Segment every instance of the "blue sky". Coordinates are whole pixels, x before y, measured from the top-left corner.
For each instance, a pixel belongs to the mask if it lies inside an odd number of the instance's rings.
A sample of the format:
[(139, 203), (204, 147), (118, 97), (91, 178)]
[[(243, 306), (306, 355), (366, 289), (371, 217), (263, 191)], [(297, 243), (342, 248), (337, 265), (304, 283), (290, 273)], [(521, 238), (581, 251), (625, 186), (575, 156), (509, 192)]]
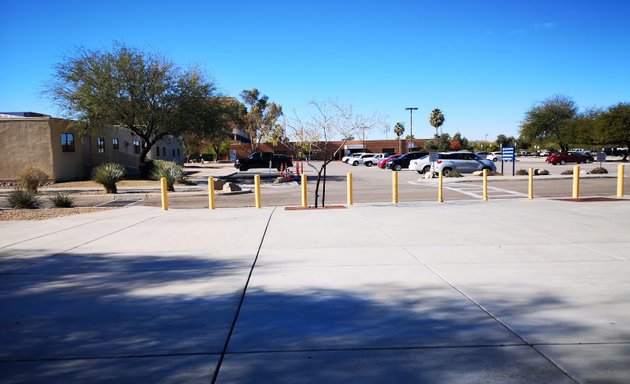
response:
[[(443, 131), (453, 134), (458, 131), (471, 140), (494, 139), (498, 134), (517, 135), (520, 122), (529, 107), (557, 93), (572, 97), (580, 107), (605, 107), (630, 100), (630, 2), (619, 0), (579, 1), (526, 0), (480, 1), (370, 1), (185, 1), (117, 1), (0, 0), (0, 111), (33, 111), (58, 115), (58, 108), (40, 94), (46, 81), (50, 79), (53, 67), (74, 46), (108, 50), (115, 40), (137, 48), (160, 51), (181, 66), (200, 66), (216, 81), (222, 93), (233, 96), (255, 87), (283, 106), (286, 113), (306, 114), (308, 100), (333, 98), (353, 105), (356, 111), (370, 115), (375, 111), (385, 116), (390, 127), (387, 138), (394, 138), (390, 128), (399, 120), (404, 123), (409, 134), (409, 114), (405, 107), (419, 107), (414, 114), (414, 136), (430, 137), (434, 131), (426, 119), (432, 108), (441, 108), (446, 118)], [(383, 129), (366, 134), (368, 139), (385, 138)]]

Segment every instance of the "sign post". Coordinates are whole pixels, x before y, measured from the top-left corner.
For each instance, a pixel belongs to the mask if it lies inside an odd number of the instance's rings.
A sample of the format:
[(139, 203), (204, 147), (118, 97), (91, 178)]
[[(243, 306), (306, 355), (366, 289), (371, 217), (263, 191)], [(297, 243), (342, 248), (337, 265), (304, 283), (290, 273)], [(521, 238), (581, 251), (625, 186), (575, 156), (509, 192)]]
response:
[(602, 167), (602, 163), (606, 161), (606, 153), (603, 151), (601, 151), (597, 153), (596, 161), (600, 163), (600, 168)]
[[(429, 162), (432, 163), (432, 169), (436, 170), (435, 169), (435, 163), (439, 158), (438, 152), (429, 152)], [(431, 175), (432, 177), (434, 176), (432, 175)]]
[(512, 176), (516, 175), (515, 174), (515, 148), (513, 147), (503, 147), (502, 150), (502, 174), (503, 172), (503, 162), (506, 161), (511, 161), (513, 166), (512, 172)]

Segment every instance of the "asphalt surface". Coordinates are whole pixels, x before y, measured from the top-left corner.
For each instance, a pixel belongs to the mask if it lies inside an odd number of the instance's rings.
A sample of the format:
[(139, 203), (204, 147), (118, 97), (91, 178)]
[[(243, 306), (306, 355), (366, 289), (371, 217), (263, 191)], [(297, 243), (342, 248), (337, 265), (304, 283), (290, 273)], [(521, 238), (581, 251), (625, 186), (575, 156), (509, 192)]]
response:
[(0, 222), (0, 382), (5, 383), (197, 383), (386, 383), (627, 383), (630, 376), (630, 284), (630, 230), (628, 226), (629, 200), (581, 201), (507, 199), (387, 204), (360, 204), (336, 209), (290, 210), (279, 207), (224, 209), (170, 209), (136, 206), (36, 222)]

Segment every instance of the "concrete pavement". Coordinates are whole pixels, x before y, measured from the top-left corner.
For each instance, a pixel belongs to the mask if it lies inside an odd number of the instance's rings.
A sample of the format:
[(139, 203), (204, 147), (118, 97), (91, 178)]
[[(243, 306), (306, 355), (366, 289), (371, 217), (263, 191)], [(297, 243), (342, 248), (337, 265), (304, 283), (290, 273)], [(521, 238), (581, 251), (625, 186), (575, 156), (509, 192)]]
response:
[(436, 203), (354, 205), (346, 209), (286, 210), (282, 208), (161, 211), (157, 208), (139, 206), (37, 222), (0, 222), (0, 319), (3, 329), (0, 339), (0, 381), (7, 383), (159, 382), (284, 383), (410, 382), (417, 383), (626, 383), (630, 375), (630, 284), (630, 230), (627, 225), (630, 201), (579, 202), (511, 199)]

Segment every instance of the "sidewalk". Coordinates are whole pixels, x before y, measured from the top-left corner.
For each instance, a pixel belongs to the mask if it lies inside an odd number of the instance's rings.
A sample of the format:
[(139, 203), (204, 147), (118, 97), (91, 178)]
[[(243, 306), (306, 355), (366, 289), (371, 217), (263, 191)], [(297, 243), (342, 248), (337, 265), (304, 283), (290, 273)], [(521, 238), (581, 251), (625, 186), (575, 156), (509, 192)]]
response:
[(355, 205), (346, 209), (286, 210), (282, 208), (161, 211), (156, 208), (138, 206), (39, 222), (0, 222), (0, 312), (4, 328), (0, 338), (0, 380), (4, 383), (67, 383), (104, 382), (209, 383), (215, 375), (220, 383), (381, 383), (385, 382), (444, 383), (626, 383), (630, 373), (630, 285), (630, 230), (627, 225), (629, 201), (588, 202), (512, 199), (488, 201), (427, 202), (398, 205)]

